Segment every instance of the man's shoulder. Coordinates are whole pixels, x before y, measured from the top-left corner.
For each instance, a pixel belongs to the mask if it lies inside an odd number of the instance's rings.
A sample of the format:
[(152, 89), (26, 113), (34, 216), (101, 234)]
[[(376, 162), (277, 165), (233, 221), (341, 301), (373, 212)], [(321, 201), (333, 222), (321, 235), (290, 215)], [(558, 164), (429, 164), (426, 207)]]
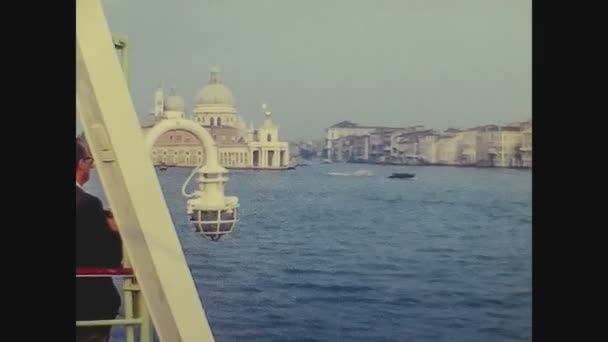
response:
[(76, 187), (76, 205), (79, 206), (86, 206), (94, 204), (101, 203), (100, 199), (93, 195), (88, 193), (81, 188), (77, 186)]
[(84, 200), (88, 199), (93, 195), (91, 195), (85, 191), (80, 187), (76, 185), (76, 200)]

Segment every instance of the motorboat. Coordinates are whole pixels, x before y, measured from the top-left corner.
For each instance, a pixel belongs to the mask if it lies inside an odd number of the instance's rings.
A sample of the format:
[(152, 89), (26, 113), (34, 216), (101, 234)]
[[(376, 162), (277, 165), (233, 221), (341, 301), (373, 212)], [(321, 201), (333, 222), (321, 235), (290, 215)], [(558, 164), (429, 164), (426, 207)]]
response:
[(392, 175), (387, 178), (396, 179), (410, 179), (415, 177), (415, 174), (411, 173), (393, 173)]

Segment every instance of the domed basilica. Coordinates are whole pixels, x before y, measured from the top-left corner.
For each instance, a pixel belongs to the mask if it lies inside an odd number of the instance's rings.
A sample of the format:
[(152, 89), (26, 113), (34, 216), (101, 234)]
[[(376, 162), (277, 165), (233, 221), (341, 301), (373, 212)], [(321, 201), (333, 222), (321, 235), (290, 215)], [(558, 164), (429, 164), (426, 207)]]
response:
[[(231, 91), (223, 82), (220, 70), (215, 66), (211, 71), (209, 83), (201, 89), (196, 98), (196, 103), (190, 118), (186, 117), (185, 101), (172, 90), (170, 95), (165, 97), (163, 89), (159, 87), (154, 96), (154, 109), (150, 116), (150, 122), (142, 126), (144, 133), (162, 120), (173, 119), (190, 119), (204, 127), (214, 139), (218, 147), (218, 157), (221, 165), (228, 168), (283, 169), (287, 169), (290, 161), (288, 143), (279, 141), (278, 128), (272, 123), (272, 113), (264, 108), (264, 123), (257, 129), (251, 124), (247, 127), (241, 116), (236, 112), (234, 96)], [(162, 135), (157, 141), (152, 151), (152, 155), (155, 165), (180, 166), (193, 167), (199, 165), (204, 158), (202, 146), (196, 137), (187, 131), (171, 131)]]

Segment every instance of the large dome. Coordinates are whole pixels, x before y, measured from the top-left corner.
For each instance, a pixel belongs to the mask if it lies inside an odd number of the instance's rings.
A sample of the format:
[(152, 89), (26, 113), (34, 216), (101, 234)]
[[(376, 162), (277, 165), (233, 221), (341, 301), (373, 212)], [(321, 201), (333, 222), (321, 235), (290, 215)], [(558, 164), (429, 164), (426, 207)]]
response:
[(222, 83), (220, 68), (212, 68), (210, 80), (208, 84), (198, 93), (196, 101), (197, 105), (221, 105), (233, 107), (235, 102), (231, 90)]
[(234, 98), (231, 91), (225, 85), (221, 84), (209, 84), (204, 87), (199, 93), (196, 101), (198, 105), (223, 105), (234, 106)]

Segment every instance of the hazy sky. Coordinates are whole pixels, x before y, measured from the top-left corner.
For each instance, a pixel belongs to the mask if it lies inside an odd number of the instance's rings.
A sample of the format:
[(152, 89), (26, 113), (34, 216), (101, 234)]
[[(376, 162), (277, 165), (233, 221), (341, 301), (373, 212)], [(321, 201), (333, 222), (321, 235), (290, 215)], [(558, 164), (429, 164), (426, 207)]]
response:
[(103, 0), (111, 31), (129, 36), (131, 45), (131, 93), (140, 118), (152, 109), (153, 93), (159, 82), (167, 89), (173, 85), (184, 98), (190, 115), (198, 90), (208, 82), (210, 68), (216, 64), (222, 69), (224, 80), (235, 96), (237, 109), (247, 122), (253, 120), (257, 127), (262, 121), (261, 103), (267, 102), (284, 139), (321, 138), (325, 128), (344, 119), (366, 125), (406, 126), (420, 124), (439, 129), (494, 123), (502, 124), (531, 118), (531, 2), (526, 0), (165, 0)]

